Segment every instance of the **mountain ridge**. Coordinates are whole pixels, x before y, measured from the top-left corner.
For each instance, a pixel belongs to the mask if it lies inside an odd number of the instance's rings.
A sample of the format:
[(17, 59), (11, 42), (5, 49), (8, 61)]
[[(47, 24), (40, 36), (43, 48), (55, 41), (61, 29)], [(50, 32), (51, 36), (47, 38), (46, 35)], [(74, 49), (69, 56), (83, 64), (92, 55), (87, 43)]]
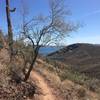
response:
[(75, 43), (77, 44), (73, 44), (65, 47), (59, 50), (48, 55), (47, 54), (47, 58), (54, 60), (56, 60), (62, 62), (66, 64), (69, 64), (72, 68), (72, 69), (82, 73), (84, 73), (92, 77), (96, 77), (100, 79), (100, 61), (99, 63), (100, 59), (100, 45), (93, 44), (81, 43)]

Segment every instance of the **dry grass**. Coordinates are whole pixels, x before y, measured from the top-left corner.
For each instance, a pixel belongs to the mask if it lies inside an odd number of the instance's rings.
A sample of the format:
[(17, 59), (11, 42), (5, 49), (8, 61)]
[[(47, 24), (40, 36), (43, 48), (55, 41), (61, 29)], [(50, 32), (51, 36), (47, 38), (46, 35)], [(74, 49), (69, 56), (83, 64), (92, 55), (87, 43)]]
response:
[(98, 79), (89, 77), (84, 74), (77, 72), (71, 69), (69, 66), (62, 63), (56, 62), (58, 61), (54, 61), (47, 59), (45, 60), (43, 60), (50, 64), (52, 64), (52, 66), (48, 66), (48, 69), (51, 70), (52, 68), (53, 73), (55, 70), (58, 74), (58, 75), (62, 81), (67, 79), (72, 81), (77, 84), (83, 85), (84, 86), (90, 90), (94, 92), (94, 91), (98, 93), (100, 93), (100, 80)]
[[(72, 75), (77, 73), (70, 73), (68, 77), (67, 75), (67, 77), (62, 80), (60, 75), (59, 75), (57, 71), (54, 67), (54, 66), (51, 65), (41, 60), (38, 60), (38, 64), (36, 64), (35, 70), (37, 70), (44, 78), (45, 76), (45, 78), (50, 85), (50, 86), (54, 88), (57, 92), (54, 91), (54, 94), (63, 98), (63, 100), (88, 100), (86, 99), (93, 100), (99, 100), (98, 95), (93, 94), (95, 95), (94, 96), (90, 93), (88, 89), (87, 89), (83, 86), (82, 85), (78, 85), (79, 81), (83, 80), (81, 79), (82, 77), (79, 78), (79, 75), (78, 78), (76, 76), (78, 75), (73, 76), (75, 75)], [(59, 73), (63, 72), (59, 70)], [(68, 75), (67, 72), (65, 73)]]
[(22, 70), (21, 72), (22, 67), (23, 63), (22, 65), (22, 60), (20, 59), (15, 59), (14, 64), (10, 63), (9, 57), (9, 53), (6, 49), (2, 49), (0, 52), (0, 100), (27, 100), (25, 99), (30, 97), (30, 94), (34, 94), (35, 88), (31, 81), (29, 82), (21, 82), (23, 81), (19, 82), (19, 81), (22, 75), (21, 76)]

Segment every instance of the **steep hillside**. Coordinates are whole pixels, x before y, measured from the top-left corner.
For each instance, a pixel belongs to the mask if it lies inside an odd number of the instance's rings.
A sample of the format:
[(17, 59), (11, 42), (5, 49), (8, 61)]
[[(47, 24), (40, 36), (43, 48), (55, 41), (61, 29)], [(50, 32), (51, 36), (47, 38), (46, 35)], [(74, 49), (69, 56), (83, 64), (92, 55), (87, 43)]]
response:
[(100, 45), (87, 44), (77, 43), (78, 44), (73, 44), (68, 46), (64, 48), (59, 50), (59, 51), (49, 54), (47, 57), (51, 59), (63, 62), (63, 63), (71, 65), (72, 69), (76, 70), (83, 73), (83, 72), (92, 77), (92, 76), (95, 77), (99, 78), (100, 80)]
[[(9, 57), (8, 52), (6, 49), (2, 49), (0, 52), (0, 100), (89, 100), (99, 100), (99, 94), (95, 92), (91, 91), (84, 86), (78, 84), (71, 80), (67, 78), (62, 80), (61, 77), (63, 77), (65, 75), (63, 70), (58, 69), (60, 71), (58, 75), (58, 72), (53, 65), (49, 64), (45, 61), (41, 60), (37, 60), (36, 66), (33, 71), (32, 70), (31, 76), (28, 82), (25, 82), (17, 83), (13, 80), (12, 79), (9, 75), (8, 64), (9, 66)], [(20, 69), (19, 67), (22, 63), (22, 61), (20, 61), (20, 64), (18, 59), (16, 59), (18, 69)], [(70, 74), (71, 78), (72, 77), (77, 81), (75, 77), (73, 77), (73, 74)], [(18, 73), (19, 73), (19, 71), (15, 71)], [(16, 77), (14, 72), (13, 76), (14, 75)], [(68, 72), (67, 76), (69, 74)], [(15, 65), (14, 68), (16, 67)]]
[[(40, 76), (44, 78), (45, 79), (45, 83), (47, 83), (51, 88), (52, 86), (51, 90), (53, 95), (56, 96), (56, 99), (54, 99), (55, 100), (57, 99), (58, 100), (99, 100), (100, 98), (99, 90), (97, 93), (95, 90), (95, 89), (98, 90), (99, 88), (99, 87), (95, 81), (94, 81), (95, 80), (91, 80), (84, 76), (80, 74), (81, 75), (71, 72), (72, 71), (68, 69), (61, 63), (56, 63), (56, 68), (58, 65), (59, 69), (55, 68), (55, 64), (53, 62), (49, 62), (44, 60), (44, 61), (40, 59), (39, 58), (36, 64), (36, 67), (34, 68), (37, 73), (41, 75)], [(93, 83), (95, 84), (89, 84), (87, 84), (91, 82), (92, 83), (92, 81), (93, 81)], [(96, 85), (97, 87), (96, 89), (93, 85)], [(62, 66), (63, 68), (63, 69), (61, 68)], [(42, 81), (41, 79), (40, 82)], [(99, 81), (98, 82), (99, 84)]]

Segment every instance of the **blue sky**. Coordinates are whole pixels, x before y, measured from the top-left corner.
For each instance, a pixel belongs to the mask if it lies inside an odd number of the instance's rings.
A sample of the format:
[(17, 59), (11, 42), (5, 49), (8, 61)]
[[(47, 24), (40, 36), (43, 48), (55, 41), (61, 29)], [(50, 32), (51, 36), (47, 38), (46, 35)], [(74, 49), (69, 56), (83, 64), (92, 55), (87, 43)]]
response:
[[(76, 32), (71, 32), (73, 33), (69, 36), (71, 37), (66, 38), (66, 40), (65, 44), (77, 43), (78, 42), (83, 43), (81, 42), (87, 43), (100, 44), (100, 0), (66, 0), (66, 5), (68, 5), (68, 8), (71, 10), (72, 14), (70, 17), (67, 17), (75, 22), (79, 22), (83, 24), (83, 27), (81, 28)], [(29, 6), (29, 10), (34, 13), (30, 13), (29, 15), (29, 18), (35, 14), (42, 13), (47, 15), (48, 13), (48, 11), (47, 0), (26, 0), (26, 4)], [(17, 30), (20, 24), (20, 18), (22, 18), (18, 15), (20, 14), (21, 0), (10, 0), (11, 2), (11, 7), (16, 7), (17, 9), (15, 13), (11, 14), (12, 18), (13, 25), (13, 29), (16, 29)], [(0, 0), (0, 11), (1, 9), (0, 16), (0, 29), (1, 29), (5, 32), (7, 32), (6, 16), (5, 11), (5, 0)]]

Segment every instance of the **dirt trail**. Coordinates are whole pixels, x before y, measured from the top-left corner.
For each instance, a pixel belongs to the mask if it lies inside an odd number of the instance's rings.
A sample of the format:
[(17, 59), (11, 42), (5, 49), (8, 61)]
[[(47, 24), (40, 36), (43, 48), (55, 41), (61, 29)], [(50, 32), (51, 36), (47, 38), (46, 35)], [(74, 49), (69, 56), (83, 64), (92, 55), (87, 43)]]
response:
[(40, 100), (56, 100), (54, 95), (52, 94), (51, 89), (48, 85), (44, 79), (38, 72), (34, 71), (32, 71), (31, 74), (31, 78), (36, 81), (37, 86), (40, 88), (41, 88), (42, 93), (43, 94), (39, 95)]

